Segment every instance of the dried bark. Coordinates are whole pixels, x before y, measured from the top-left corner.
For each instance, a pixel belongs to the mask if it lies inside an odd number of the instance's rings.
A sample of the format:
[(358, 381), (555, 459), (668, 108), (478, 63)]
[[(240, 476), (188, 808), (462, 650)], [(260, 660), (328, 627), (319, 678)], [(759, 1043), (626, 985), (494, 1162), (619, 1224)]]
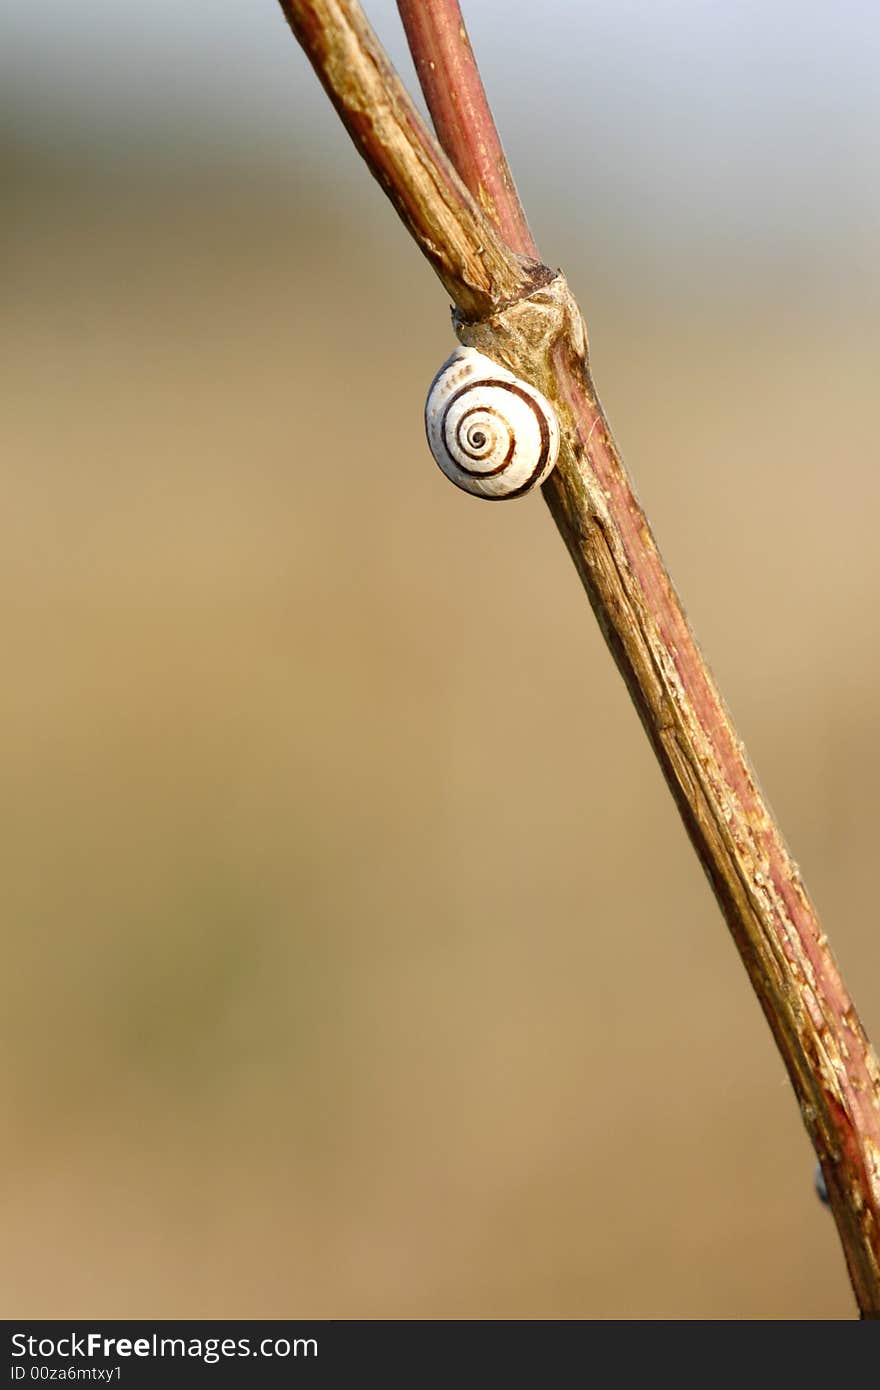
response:
[[(620, 457), (591, 379), (583, 320), (563, 278), (535, 260), (528, 226), (511, 205), (516, 196), (487, 106), (480, 108), (473, 81), (476, 70), (463, 27), (455, 41), (456, 0), (424, 0), (416, 33), (417, 69), (436, 64), (425, 92), (447, 146), (445, 155), (428, 133), (354, 0), (280, 0), (282, 8), (352, 137), (455, 302), (457, 335), (542, 390), (558, 411), (562, 438), (560, 459), (543, 490), (719, 903), (782, 1055), (822, 1168), (859, 1309), (864, 1317), (880, 1317), (880, 1070), (800, 878), (691, 630)], [(464, 82), (472, 100), (468, 121), (449, 121), (443, 93)]]

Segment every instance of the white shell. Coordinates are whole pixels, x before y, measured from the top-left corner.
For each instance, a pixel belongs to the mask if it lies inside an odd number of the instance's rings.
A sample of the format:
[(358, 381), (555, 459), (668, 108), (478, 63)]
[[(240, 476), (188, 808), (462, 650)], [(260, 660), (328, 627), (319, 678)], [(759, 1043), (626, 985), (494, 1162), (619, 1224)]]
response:
[(460, 347), (441, 367), (429, 390), (425, 412), (426, 431), (431, 452), (446, 476), (461, 489), (493, 501), (521, 496), (544, 481), (556, 462), (559, 446), (559, 427), (553, 407), (540, 392), (473, 348)]

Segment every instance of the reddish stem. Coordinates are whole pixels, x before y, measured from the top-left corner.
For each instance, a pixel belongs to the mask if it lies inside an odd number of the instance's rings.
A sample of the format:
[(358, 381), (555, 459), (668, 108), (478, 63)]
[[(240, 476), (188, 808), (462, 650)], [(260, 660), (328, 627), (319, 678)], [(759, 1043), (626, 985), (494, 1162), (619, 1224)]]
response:
[(540, 260), (498, 135), (465, 27), (458, 0), (396, 0), (418, 76), (440, 143), (453, 160), (461, 179), (512, 250), (535, 260)]
[[(761, 796), (747, 758), (697, 646), (615, 446), (590, 376), (583, 321), (562, 277), (508, 247), (428, 134), (389, 66), (356, 0), (280, 0), (292, 26), (365, 159), (455, 300), (457, 336), (543, 389), (561, 417), (564, 447), (544, 491), (729, 924), (792, 1080), (803, 1118), (820, 1159), (859, 1306), (864, 1317), (880, 1317), (880, 1071), (778, 826)], [(457, 167), (473, 171), (477, 157), (492, 147), (501, 150), (487, 109), (470, 127), (457, 123), (444, 128), (448, 155)], [(442, 107), (445, 93), (457, 90), (453, 74), (443, 80), (445, 58), (427, 58), (416, 40), (417, 58), (425, 57)], [(425, 0), (419, 34), (453, 13), (449, 0)], [(452, 54), (467, 41), (460, 30)], [(505, 199), (516, 198), (510, 182)]]
[[(621, 554), (627, 612), (615, 582), (608, 583), (602, 550), (584, 530), (584, 509), (578, 486), (572, 495), (566, 470), (559, 467), (545, 486), (544, 495), (571, 552), (698, 853), (716, 893), (786, 1064), (806, 1123), (822, 1163), (851, 1276), (863, 1316), (878, 1316), (878, 1264), (880, 1260), (880, 1092), (876, 1061), (782, 836), (760, 793), (742, 747), (693, 636), (615, 446), (607, 420), (583, 365), (572, 359), (569, 343), (559, 342), (551, 354), (557, 391), (567, 400), (582, 451), (602, 489)], [(475, 171), (504, 155), (455, 0), (398, 0), (424, 94), (443, 149), (474, 194)], [(640, 608), (659, 639), (654, 657), (668, 667), (667, 688), (655, 706), (649, 693), (656, 681), (650, 664), (641, 670), (641, 634), (631, 614)], [(505, 163), (506, 214), (527, 230), (530, 256), (539, 259)], [(672, 696), (694, 722), (688, 738), (682, 741), (663, 705)], [(458, 96), (461, 71), (480, 98), (467, 108)], [(729, 864), (719, 842), (719, 826), (728, 829), (734, 851)], [(508, 230), (501, 229), (510, 246), (521, 250)], [(743, 884), (743, 865), (756, 866)], [(706, 815), (703, 800), (717, 803)]]

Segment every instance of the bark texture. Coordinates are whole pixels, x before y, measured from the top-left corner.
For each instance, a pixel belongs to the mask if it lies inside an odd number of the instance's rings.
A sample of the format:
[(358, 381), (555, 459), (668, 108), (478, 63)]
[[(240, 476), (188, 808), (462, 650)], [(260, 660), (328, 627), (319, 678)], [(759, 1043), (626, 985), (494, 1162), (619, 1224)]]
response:
[[(716, 896), (782, 1055), (822, 1168), (861, 1315), (880, 1317), (880, 1070), (800, 878), (700, 651), (627, 475), (592, 383), (583, 320), (563, 278), (535, 259), (526, 223), (498, 207), (516, 194), (497, 162), (503, 155), (487, 110), (470, 118), (483, 128), (447, 121), (444, 142), (464, 180), (421, 121), (354, 0), (280, 0), (285, 14), (355, 143), (454, 300), (457, 336), (543, 391), (558, 412), (562, 441), (559, 461), (543, 490)], [(416, 57), (449, 69), (449, 83), (464, 81), (473, 96), (470, 49), (456, 58), (454, 29), (447, 22), (443, 44), (437, 36), (458, 0), (425, 0), (416, 29)], [(443, 130), (443, 71), (426, 88)], [(482, 198), (480, 160), (485, 155), (500, 198)]]

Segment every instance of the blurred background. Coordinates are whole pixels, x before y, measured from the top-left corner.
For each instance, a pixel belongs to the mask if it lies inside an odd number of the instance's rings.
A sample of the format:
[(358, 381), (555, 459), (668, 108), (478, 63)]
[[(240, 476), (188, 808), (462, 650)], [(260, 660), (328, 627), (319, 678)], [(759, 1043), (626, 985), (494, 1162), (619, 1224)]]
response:
[[(0, 60), (4, 407), (0, 423), (4, 904), (2, 1306), (5, 1317), (852, 1317), (854, 1307), (832, 1221), (813, 1195), (813, 1158), (772, 1040), (541, 498), (486, 507), (449, 487), (428, 456), (421, 419), (424, 390), (453, 343), (446, 297), (357, 157), (272, 0), (156, 0), (149, 6), (9, 5)], [(545, 258), (564, 268), (586, 314), (598, 384), (676, 582), (820, 909), (868, 1030), (880, 1034), (880, 944), (875, 917), (880, 482), (875, 449), (880, 12), (866, 3), (542, 0), (540, 28), (499, 0), (471, 0), (464, 10), (520, 189)], [(393, 3), (366, 7), (408, 81), (412, 80)]]

